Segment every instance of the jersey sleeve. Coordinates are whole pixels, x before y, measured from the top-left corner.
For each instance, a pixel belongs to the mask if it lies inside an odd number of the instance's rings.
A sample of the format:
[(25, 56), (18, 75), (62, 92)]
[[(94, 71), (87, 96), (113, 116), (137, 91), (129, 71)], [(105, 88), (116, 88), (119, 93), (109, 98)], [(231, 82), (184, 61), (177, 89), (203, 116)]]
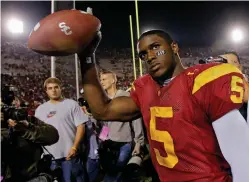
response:
[(139, 99), (138, 96), (138, 87), (135, 85), (137, 85), (135, 81), (132, 85), (130, 93), (130, 96), (134, 101), (139, 108), (141, 108), (140, 105)]
[(243, 80), (243, 76), (241, 72), (237, 68), (230, 64), (221, 64), (209, 68), (200, 73), (194, 80), (192, 94), (194, 94), (201, 106), (205, 111), (212, 122), (218, 119), (227, 113), (235, 109), (239, 109), (243, 104), (244, 89)]

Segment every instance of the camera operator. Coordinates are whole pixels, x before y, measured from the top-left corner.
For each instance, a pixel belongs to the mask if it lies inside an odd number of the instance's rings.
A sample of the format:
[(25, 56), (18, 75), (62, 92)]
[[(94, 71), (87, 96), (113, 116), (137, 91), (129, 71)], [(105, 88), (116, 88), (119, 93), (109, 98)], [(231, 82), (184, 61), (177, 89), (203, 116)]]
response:
[(88, 117), (88, 121), (86, 123), (86, 135), (85, 140), (84, 142), (87, 150), (86, 155), (86, 169), (88, 177), (89, 182), (100, 181), (102, 181), (98, 178), (101, 178), (100, 172), (101, 170), (99, 163), (99, 154), (98, 156), (99, 143), (98, 134), (100, 133), (101, 125), (96, 119), (94, 119), (92, 115), (88, 104), (83, 95), (83, 91), (81, 91), (81, 93), (83, 97), (78, 99), (79, 104), (84, 112)]
[[(1, 136), (2, 156), (1, 167), (2, 165), (1, 174), (4, 181), (9, 182), (16, 181), (21, 182), (37, 180), (46, 182), (48, 181), (52, 181), (52, 177), (49, 170), (46, 171), (46, 167), (43, 162), (41, 158), (43, 151), (42, 146), (51, 145), (57, 142), (59, 138), (58, 131), (54, 127), (39, 120), (33, 117), (29, 118), (25, 109), (19, 108), (14, 108), (11, 104), (14, 98), (14, 92), (7, 87), (2, 90), (1, 117)], [(50, 166), (48, 164), (47, 168), (48, 170)]]

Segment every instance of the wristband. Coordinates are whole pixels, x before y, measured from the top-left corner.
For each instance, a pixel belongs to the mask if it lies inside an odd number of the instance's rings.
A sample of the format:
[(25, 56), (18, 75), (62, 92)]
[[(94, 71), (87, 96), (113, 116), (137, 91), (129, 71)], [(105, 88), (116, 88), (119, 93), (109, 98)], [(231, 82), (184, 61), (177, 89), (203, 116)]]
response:
[(89, 54), (87, 55), (81, 55), (79, 56), (80, 62), (80, 64), (82, 76), (84, 76), (84, 75), (90, 68), (95, 67), (96, 63), (95, 65), (95, 55), (94, 53), (90, 55)]
[(72, 147), (73, 150), (77, 151), (77, 148), (76, 147)]
[(95, 56), (94, 52), (91, 56), (87, 56), (84, 58), (83, 58), (85, 63), (88, 64), (94, 64), (95, 62)]

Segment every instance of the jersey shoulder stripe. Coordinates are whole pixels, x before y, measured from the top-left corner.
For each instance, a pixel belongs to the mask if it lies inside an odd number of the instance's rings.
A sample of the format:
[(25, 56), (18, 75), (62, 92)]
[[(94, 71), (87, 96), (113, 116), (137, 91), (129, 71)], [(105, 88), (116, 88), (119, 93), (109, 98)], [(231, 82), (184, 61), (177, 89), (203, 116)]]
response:
[(195, 77), (192, 92), (192, 94), (196, 93), (199, 90), (204, 86), (209, 83), (223, 76), (233, 73), (242, 74), (240, 70), (236, 67), (230, 64), (226, 63), (224, 64), (219, 64), (208, 68), (201, 72)]

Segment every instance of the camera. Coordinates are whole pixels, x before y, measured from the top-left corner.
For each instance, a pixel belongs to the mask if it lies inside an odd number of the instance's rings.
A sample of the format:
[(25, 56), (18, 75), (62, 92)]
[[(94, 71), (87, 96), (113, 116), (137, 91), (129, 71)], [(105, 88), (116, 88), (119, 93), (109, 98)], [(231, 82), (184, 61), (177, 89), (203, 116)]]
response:
[(139, 182), (144, 180), (142, 179), (146, 176), (146, 172), (144, 166), (144, 162), (146, 159), (149, 153), (147, 149), (146, 149), (145, 146), (141, 147), (140, 152), (141, 153), (132, 155), (127, 164), (124, 168), (119, 182)]
[(61, 167), (56, 167), (56, 168), (52, 170), (50, 167), (54, 158), (51, 154), (44, 154), (40, 161), (39, 161), (37, 166), (38, 173), (43, 174), (48, 174), (46, 175), (52, 177), (53, 180), (61, 181), (62, 171)]
[(16, 121), (28, 120), (28, 111), (27, 113), (26, 108), (16, 108), (13, 106), (9, 106), (4, 104), (1, 109), (1, 112), (5, 113), (4, 114), (4, 121), (7, 121), (7, 119), (12, 119)]
[(86, 109), (88, 113), (91, 113), (88, 103), (84, 98), (80, 98), (79, 97), (78, 102), (81, 107), (85, 106)]
[(81, 107), (84, 106), (88, 108), (89, 106), (87, 101), (83, 98), (79, 98), (78, 101), (78, 102)]
[(124, 166), (123, 172), (121, 176), (120, 182), (140, 182), (143, 176), (145, 176), (145, 172), (142, 167), (143, 158), (142, 155), (135, 155), (131, 157), (131, 158), (125, 167)]
[(224, 58), (220, 56), (214, 57), (210, 56), (210, 57), (204, 59), (200, 59), (199, 62), (199, 64), (206, 64), (215, 62), (218, 63), (228, 63), (227, 59)]
[(18, 122), (19, 121), (25, 120), (29, 120), (28, 117), (27, 107), (23, 104), (21, 104), (21, 107), (17, 108), (16, 107), (12, 105), (12, 103), (15, 98), (14, 91), (14, 87), (6, 86), (5, 85), (2, 89), (2, 102), (3, 102), (1, 107), (1, 111), (4, 115), (4, 117), (3, 121), (1, 121), (3, 125), (6, 125), (8, 119), (12, 119)]

